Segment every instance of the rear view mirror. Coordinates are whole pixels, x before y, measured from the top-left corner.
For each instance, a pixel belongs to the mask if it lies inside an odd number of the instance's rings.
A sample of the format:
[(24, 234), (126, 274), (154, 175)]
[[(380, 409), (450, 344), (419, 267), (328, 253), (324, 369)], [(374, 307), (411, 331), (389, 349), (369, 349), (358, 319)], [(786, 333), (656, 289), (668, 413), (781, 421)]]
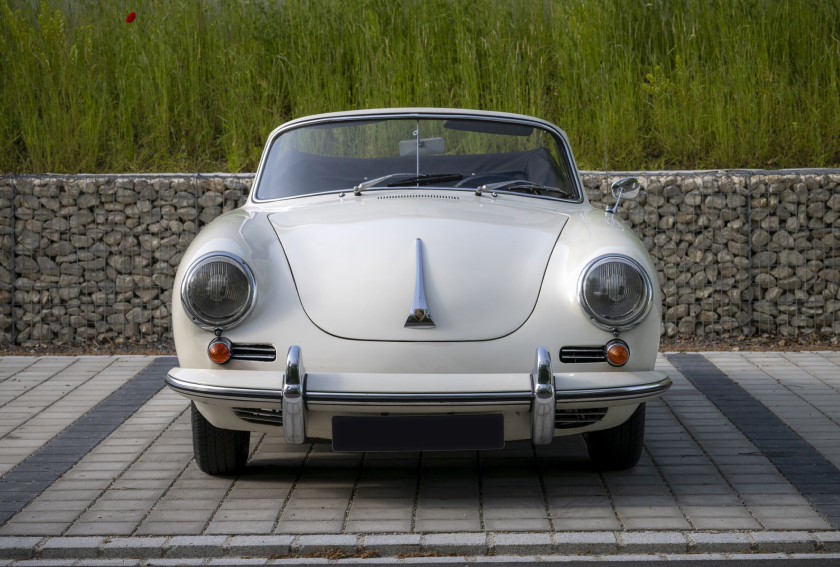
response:
[(632, 199), (637, 197), (641, 187), (638, 179), (632, 177), (628, 177), (615, 181), (611, 186), (611, 194), (617, 199)]
[(616, 180), (611, 186), (611, 193), (616, 199), (615, 205), (606, 208), (606, 212), (611, 213), (615, 213), (622, 199), (633, 199), (637, 197), (640, 191), (641, 186), (637, 178), (631, 177)]
[(418, 155), (418, 149), (420, 156), (439, 154), (443, 154), (445, 150), (444, 138), (438, 137), (436, 138), (428, 138), (417, 140), (404, 140), (399, 142), (399, 151), (401, 157)]

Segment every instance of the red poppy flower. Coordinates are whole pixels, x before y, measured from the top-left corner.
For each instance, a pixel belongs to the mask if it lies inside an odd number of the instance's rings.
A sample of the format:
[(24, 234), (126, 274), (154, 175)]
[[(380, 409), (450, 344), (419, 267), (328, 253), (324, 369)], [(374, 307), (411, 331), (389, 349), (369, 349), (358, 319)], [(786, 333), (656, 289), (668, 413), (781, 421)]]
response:
[(125, 20), (127, 24), (128, 23), (132, 23), (136, 18), (136, 13), (132, 11), (132, 12), (129, 13)]

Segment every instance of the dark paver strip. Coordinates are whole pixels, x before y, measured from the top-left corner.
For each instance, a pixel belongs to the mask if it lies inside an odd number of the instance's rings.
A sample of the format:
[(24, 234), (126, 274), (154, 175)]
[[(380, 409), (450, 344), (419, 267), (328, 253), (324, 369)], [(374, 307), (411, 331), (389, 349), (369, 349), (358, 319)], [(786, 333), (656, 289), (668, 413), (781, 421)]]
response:
[(805, 498), (836, 528), (840, 528), (840, 471), (768, 409), (701, 354), (666, 354), (669, 361), (699, 390), (721, 410), (770, 461)]
[(143, 370), (21, 463), (0, 478), (0, 525), (5, 523), (74, 465), (144, 404), (163, 388), (165, 373), (177, 363), (175, 357), (158, 357)]

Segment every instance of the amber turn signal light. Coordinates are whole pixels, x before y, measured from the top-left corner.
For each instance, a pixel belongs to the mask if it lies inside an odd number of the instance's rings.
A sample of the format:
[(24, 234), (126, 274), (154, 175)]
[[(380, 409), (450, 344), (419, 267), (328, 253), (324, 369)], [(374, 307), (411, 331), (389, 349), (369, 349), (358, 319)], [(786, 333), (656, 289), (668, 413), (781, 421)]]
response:
[(232, 346), (231, 342), (225, 338), (216, 338), (208, 345), (208, 355), (211, 361), (217, 364), (225, 364), (230, 359)]
[(629, 351), (629, 347), (623, 341), (615, 340), (607, 344), (605, 348), (606, 357), (609, 364), (613, 366), (623, 366), (629, 359), (630, 354)]

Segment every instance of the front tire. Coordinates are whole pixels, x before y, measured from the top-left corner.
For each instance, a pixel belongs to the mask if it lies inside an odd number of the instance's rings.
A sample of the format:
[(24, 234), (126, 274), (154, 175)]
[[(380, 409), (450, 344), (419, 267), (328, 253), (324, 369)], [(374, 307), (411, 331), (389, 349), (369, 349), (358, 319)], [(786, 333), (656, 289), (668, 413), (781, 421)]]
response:
[(191, 415), (193, 438), (194, 457), (199, 469), (210, 475), (233, 475), (241, 473), (244, 469), (248, 456), (250, 436), (250, 431), (243, 431), (229, 430), (215, 427), (200, 413), (195, 404), (191, 402)]
[(643, 444), (645, 421), (645, 404), (641, 403), (627, 421), (613, 428), (585, 433), (584, 438), (586, 442), (588, 453), (594, 465), (600, 470), (621, 470), (630, 468), (636, 465), (640, 458)]

